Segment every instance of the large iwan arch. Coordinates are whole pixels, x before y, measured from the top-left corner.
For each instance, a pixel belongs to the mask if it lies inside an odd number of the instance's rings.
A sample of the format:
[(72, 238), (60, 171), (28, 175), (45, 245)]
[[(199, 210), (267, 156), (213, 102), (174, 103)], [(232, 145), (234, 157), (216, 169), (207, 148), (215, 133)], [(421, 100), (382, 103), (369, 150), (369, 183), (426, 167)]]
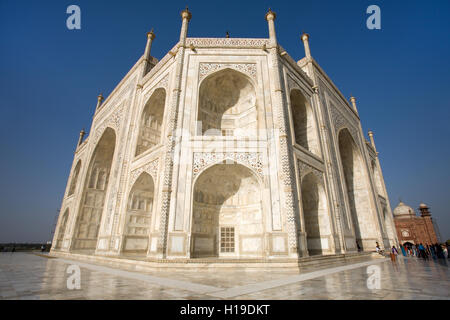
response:
[(104, 132), (95, 149), (92, 155), (85, 180), (85, 184), (81, 201), (80, 209), (76, 224), (73, 249), (87, 249), (92, 250), (96, 248), (97, 241), (102, 214), (105, 201), (106, 192), (110, 176), (111, 167), (116, 143), (116, 135), (113, 129), (108, 127)]
[(254, 86), (247, 76), (237, 71), (227, 68), (211, 75), (202, 81), (199, 91), (199, 104), (197, 121), (199, 121), (198, 135), (219, 136), (256, 136), (258, 128), (258, 115), (256, 103), (256, 94)]
[(345, 178), (345, 184), (348, 197), (356, 240), (363, 249), (372, 248), (375, 246), (375, 242), (378, 241), (376, 224), (374, 219), (369, 196), (369, 189), (368, 174), (365, 168), (363, 160), (360, 151), (348, 129), (345, 128), (340, 131), (338, 135), (340, 156)]
[(196, 181), (194, 186), (192, 211), (192, 234), (191, 257), (227, 257), (262, 256), (264, 251), (264, 223), (261, 190), (261, 183), (253, 171), (243, 165), (234, 163), (232, 164), (223, 163), (214, 165), (203, 171)]

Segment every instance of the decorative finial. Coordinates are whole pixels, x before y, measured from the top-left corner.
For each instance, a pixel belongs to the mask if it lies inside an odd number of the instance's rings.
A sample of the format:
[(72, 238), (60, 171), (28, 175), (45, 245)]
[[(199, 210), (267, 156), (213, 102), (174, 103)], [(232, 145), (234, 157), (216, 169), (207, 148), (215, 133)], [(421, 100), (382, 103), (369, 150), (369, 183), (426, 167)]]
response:
[(230, 38), (230, 35), (228, 31), (226, 31), (226, 38)]
[(183, 19), (187, 19), (189, 22), (192, 16), (191, 12), (189, 11), (188, 6), (186, 6), (186, 10), (185, 8), (181, 13), (182, 20)]
[(272, 11), (270, 7), (269, 7), (268, 11), (265, 16), (266, 20), (275, 20), (276, 18), (276, 13)]
[(303, 31), (302, 30), (301, 37), (302, 41), (308, 41), (310, 36), (309, 35), (309, 34)]
[(153, 40), (155, 37), (154, 29), (152, 28), (150, 32), (147, 33), (147, 37)]

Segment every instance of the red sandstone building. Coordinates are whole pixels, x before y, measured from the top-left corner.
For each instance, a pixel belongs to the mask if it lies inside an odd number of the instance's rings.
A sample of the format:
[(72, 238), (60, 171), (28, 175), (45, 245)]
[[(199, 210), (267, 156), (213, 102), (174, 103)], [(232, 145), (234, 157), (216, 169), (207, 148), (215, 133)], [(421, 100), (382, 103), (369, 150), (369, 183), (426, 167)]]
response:
[(398, 205), (394, 210), (394, 220), (399, 242), (401, 244), (409, 243), (414, 244), (433, 244), (438, 242), (437, 232), (436, 232), (428, 206), (422, 202), (419, 208), (420, 212), (420, 216), (417, 216), (414, 210), (400, 201)]

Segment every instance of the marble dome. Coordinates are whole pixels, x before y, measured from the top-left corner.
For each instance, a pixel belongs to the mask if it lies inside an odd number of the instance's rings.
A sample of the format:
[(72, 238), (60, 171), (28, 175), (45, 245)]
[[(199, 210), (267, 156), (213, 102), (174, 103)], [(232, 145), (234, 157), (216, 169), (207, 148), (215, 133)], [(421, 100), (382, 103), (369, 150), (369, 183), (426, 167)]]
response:
[(393, 213), (396, 218), (406, 218), (415, 217), (416, 215), (416, 214), (413, 208), (412, 208), (401, 201), (400, 201), (396, 208), (394, 209)]

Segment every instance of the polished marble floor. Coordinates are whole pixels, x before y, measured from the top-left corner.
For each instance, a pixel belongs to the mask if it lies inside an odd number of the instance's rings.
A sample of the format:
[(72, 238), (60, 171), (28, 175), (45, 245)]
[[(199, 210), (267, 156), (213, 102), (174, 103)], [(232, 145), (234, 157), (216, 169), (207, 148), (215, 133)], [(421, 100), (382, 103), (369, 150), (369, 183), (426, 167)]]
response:
[[(313, 269), (300, 272), (248, 272), (240, 271), (208, 272), (160, 272), (136, 272), (59, 258), (51, 258), (30, 253), (0, 253), (0, 299), (188, 299), (346, 299), (450, 299), (450, 261), (424, 261), (413, 258), (400, 257), (395, 264), (386, 259), (372, 259), (357, 263), (328, 266), (324, 269)], [(70, 276), (67, 272), (69, 265), (77, 265), (80, 269), (80, 289), (68, 289), (67, 281)], [(366, 272), (371, 265), (378, 265), (380, 273), (380, 289), (368, 289), (367, 280), (370, 275)]]

